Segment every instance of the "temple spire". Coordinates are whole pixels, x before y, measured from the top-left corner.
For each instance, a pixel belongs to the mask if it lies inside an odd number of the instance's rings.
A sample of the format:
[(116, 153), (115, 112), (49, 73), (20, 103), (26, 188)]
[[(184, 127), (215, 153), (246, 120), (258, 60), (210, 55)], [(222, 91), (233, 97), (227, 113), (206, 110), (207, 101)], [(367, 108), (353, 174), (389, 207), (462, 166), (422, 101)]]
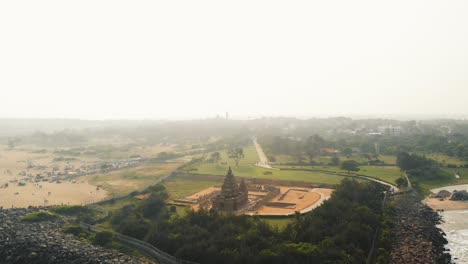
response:
[(229, 167), (228, 171), (223, 184), (222, 187), (222, 194), (227, 197), (233, 197), (237, 195), (238, 191), (238, 189), (234, 175), (233, 175), (231, 167)]

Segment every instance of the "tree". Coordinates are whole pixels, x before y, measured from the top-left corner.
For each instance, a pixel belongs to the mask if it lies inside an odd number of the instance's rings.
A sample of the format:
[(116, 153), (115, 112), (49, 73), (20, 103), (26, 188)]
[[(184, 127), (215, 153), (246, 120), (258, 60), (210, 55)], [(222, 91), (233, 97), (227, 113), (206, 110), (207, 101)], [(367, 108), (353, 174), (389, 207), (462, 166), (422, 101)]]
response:
[(243, 148), (233, 148), (228, 151), (228, 157), (234, 160), (236, 165), (237, 167), (238, 165), (240, 160), (244, 158)]
[(340, 160), (338, 156), (333, 156), (331, 159), (331, 164), (335, 166), (338, 166), (340, 164)]
[(347, 161), (343, 161), (340, 166), (340, 169), (345, 170), (349, 173), (348, 174), (352, 171), (356, 172), (360, 170), (359, 165), (361, 165), (357, 162), (353, 160), (345, 160)]
[(212, 159), (214, 163), (218, 163), (221, 159), (221, 156), (219, 152), (215, 152), (211, 154), (211, 159)]
[(349, 158), (352, 154), (352, 152), (353, 152), (351, 148), (346, 148), (342, 150), (343, 155), (344, 155)]
[(96, 233), (93, 243), (97, 245), (104, 246), (108, 245), (113, 242), (112, 241), (113, 237), (113, 233), (109, 231), (103, 231)]
[(397, 186), (400, 187), (407, 187), (407, 182), (405, 178), (401, 178), (401, 177), (397, 179), (396, 182)]

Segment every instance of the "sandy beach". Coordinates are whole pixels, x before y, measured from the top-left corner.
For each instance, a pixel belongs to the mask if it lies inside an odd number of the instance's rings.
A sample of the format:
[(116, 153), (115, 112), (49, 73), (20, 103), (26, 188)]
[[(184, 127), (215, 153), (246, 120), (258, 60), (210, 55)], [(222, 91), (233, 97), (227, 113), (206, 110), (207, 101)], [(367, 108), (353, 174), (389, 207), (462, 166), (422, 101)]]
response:
[[(438, 199), (440, 198), (434, 198), (428, 197), (422, 201), (424, 203), (430, 207), (435, 210), (467, 210), (468, 208), (468, 201), (453, 201), (447, 198), (442, 200)], [(445, 190), (453, 193), (455, 191), (468, 190), (468, 184), (463, 184), (465, 185), (460, 185), (448, 186), (432, 189), (431, 190), (431, 191), (434, 195), (443, 190)]]
[(467, 210), (468, 208), (468, 201), (452, 201), (448, 199), (445, 199), (441, 201), (437, 198), (427, 198), (422, 201), (430, 207), (435, 210)]

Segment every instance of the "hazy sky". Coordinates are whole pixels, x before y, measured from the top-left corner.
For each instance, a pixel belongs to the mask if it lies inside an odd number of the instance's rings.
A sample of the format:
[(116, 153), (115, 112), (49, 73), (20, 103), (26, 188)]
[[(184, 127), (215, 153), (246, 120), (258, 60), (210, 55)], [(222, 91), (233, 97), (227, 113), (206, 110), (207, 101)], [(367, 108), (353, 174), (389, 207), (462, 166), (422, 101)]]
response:
[(35, 1), (0, 1), (0, 117), (53, 117), (101, 119), (106, 118), (195, 118), (211, 116), (229, 111), (232, 116), (289, 115), (307, 116), (330, 115), (377, 115), (381, 114), (404, 115), (468, 115), (468, 0), (340, 1), (221, 1), (114, 1)]

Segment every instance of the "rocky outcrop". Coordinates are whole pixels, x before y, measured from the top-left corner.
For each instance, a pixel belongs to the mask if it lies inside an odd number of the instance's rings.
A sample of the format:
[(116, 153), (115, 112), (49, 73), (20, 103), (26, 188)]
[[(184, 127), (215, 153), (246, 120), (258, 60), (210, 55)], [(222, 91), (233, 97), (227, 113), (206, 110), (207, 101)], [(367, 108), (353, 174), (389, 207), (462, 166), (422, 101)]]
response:
[(73, 236), (62, 233), (61, 228), (66, 223), (66, 219), (60, 217), (54, 220), (38, 222), (34, 223), (21, 221), (21, 218), (26, 214), (40, 210), (46, 210), (46, 208), (23, 208), (19, 209), (10, 209), (4, 210), (0, 209), (0, 263), (9, 264), (25, 263), (32, 264), (48, 264), (79, 263), (143, 263), (139, 260), (134, 258), (109, 249), (93, 246), (87, 243), (76, 240)]
[(393, 232), (394, 234), (394, 240), (392, 244), (391, 260), (390, 263), (395, 264), (419, 263), (423, 264), (433, 263), (442, 264), (451, 263), (451, 257), (444, 247), (447, 243), (444, 232), (435, 225), (441, 223), (441, 218), (439, 214), (420, 202), (417, 198), (410, 194), (402, 196), (395, 197), (393, 202), (395, 207), (395, 215)]
[(465, 190), (461, 190), (463, 191), (455, 191), (451, 197), (450, 200), (457, 201), (468, 201), (468, 192)]

